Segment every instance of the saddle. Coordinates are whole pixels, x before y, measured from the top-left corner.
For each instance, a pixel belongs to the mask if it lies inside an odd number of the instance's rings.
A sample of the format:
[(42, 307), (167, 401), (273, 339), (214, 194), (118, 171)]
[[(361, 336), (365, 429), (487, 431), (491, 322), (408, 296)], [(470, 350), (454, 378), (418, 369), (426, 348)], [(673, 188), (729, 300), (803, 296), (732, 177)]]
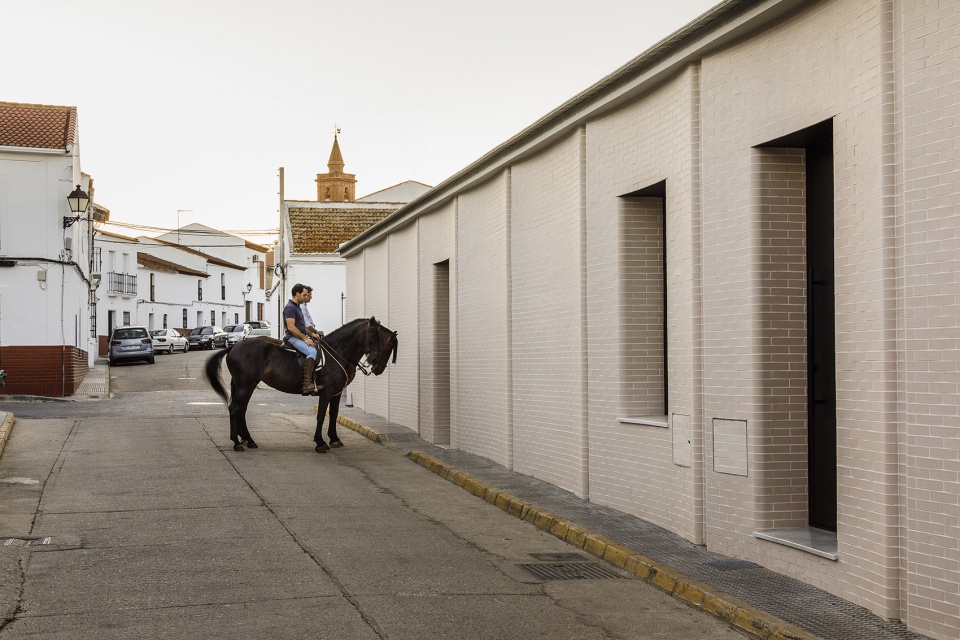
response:
[[(299, 367), (303, 367), (306, 357), (299, 351), (284, 339), (277, 341), (280, 347), (284, 350), (292, 352), (296, 355)], [(322, 369), (325, 363), (326, 355), (325, 350), (318, 348), (317, 351), (317, 357), (315, 361), (315, 371)]]

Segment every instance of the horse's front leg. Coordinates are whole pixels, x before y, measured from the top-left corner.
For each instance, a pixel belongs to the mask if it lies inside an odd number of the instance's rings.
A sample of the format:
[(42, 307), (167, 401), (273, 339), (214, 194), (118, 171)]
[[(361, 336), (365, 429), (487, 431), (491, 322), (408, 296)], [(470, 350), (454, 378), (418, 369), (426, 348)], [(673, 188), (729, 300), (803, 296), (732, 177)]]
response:
[(329, 417), (328, 436), (331, 448), (336, 448), (343, 447), (343, 443), (339, 438), (337, 434), (337, 424), (340, 401), (342, 394), (339, 394), (331, 398), (329, 405)]
[(320, 397), (317, 408), (317, 421), (314, 439), (315, 445), (316, 443), (315, 451), (319, 453), (326, 453), (330, 448), (324, 440), (322, 434), (322, 428), (326, 412), (326, 406), (329, 401), (325, 395)]

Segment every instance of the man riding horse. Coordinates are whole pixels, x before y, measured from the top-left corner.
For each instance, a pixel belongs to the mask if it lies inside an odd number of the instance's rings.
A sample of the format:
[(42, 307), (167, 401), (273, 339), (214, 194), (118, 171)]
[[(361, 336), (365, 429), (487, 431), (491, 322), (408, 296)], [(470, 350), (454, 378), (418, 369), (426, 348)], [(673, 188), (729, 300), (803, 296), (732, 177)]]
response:
[(317, 395), (320, 389), (315, 384), (313, 378), (317, 352), (316, 343), (307, 333), (307, 329), (305, 321), (300, 305), (309, 298), (309, 292), (303, 284), (297, 283), (291, 288), (291, 298), (284, 307), (283, 316), (285, 324), (284, 339), (306, 357), (303, 367), (303, 382), (301, 395)]

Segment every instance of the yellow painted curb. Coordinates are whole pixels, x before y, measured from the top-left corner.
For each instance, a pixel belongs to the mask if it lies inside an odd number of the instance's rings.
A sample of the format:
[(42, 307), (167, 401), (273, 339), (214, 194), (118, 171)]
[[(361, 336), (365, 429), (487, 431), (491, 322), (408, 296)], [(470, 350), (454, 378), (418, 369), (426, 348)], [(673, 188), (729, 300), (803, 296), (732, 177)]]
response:
[[(533, 525), (576, 547), (580, 548), (628, 572), (651, 585), (694, 607), (718, 617), (737, 629), (762, 640), (820, 640), (817, 636), (739, 601), (711, 587), (662, 565), (639, 553), (563, 518), (514, 496), (430, 455), (420, 451), (410, 451), (407, 455), (410, 459), (441, 477), (508, 513)], [(381, 434), (348, 418), (338, 415), (338, 423), (359, 433), (374, 442), (382, 444)]]
[(817, 636), (752, 607), (708, 586), (660, 564), (622, 545), (487, 484), (476, 478), (421, 451), (411, 451), (407, 455), (411, 460), (509, 513), (632, 574), (651, 585), (694, 607), (718, 617), (737, 629), (762, 640), (820, 640)]
[(15, 421), (15, 417), (12, 413), (6, 412), (4, 418), (0, 424), (0, 456), (2, 454), (8, 439)]

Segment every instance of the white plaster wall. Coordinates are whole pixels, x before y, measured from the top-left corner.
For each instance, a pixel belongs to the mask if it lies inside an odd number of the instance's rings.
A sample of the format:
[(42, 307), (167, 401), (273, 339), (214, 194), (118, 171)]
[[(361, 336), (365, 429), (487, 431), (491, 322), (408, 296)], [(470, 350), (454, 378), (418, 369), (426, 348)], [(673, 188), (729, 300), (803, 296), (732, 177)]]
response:
[[(6, 300), (0, 321), (0, 337), (4, 346), (21, 345), (73, 345), (90, 352), (87, 286), (81, 275), (88, 272), (89, 255), (86, 246), (87, 222), (76, 223), (68, 229), (63, 229), (62, 218), (72, 216), (66, 198), (73, 189), (73, 157), (66, 155), (0, 152), (0, 258), (16, 258), (17, 266), (0, 269), (0, 293)], [(71, 253), (65, 252), (65, 237), (72, 240)], [(44, 271), (46, 282), (38, 281), (38, 271)], [(77, 264), (79, 268), (71, 264), (61, 265), (57, 261)]]

